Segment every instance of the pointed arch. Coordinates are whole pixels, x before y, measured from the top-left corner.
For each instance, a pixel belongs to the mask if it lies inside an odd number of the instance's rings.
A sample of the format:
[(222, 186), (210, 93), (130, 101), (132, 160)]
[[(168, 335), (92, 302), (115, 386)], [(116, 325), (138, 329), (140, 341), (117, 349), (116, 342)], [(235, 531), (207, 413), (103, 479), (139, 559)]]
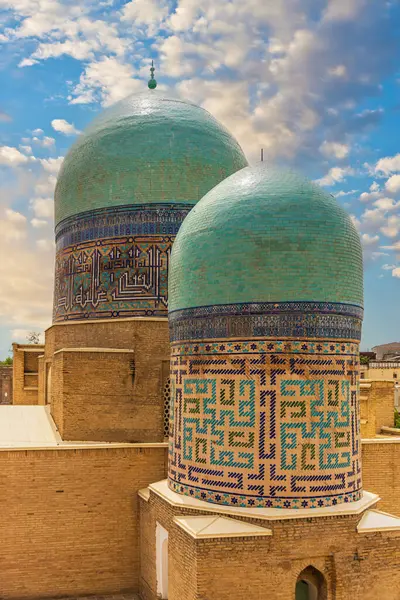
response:
[(295, 589), (295, 600), (328, 600), (327, 589), (327, 583), (323, 574), (317, 569), (311, 565), (302, 570), (297, 579)]

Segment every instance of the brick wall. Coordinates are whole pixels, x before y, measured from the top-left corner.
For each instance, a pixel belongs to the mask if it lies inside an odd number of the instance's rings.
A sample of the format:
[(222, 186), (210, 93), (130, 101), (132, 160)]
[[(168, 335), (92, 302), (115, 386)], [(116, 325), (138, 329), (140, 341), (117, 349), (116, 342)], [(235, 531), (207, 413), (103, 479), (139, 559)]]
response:
[[(167, 319), (137, 318), (130, 319), (58, 324), (52, 326), (46, 333), (45, 359), (48, 368), (52, 367), (50, 399), (52, 403), (52, 413), (61, 433), (67, 439), (138, 442), (163, 441), (163, 384), (169, 373), (169, 363), (170, 349)], [(133, 351), (128, 357), (125, 353), (108, 352), (109, 349)], [(68, 359), (65, 351), (59, 359), (60, 350), (69, 350)], [(77, 352), (83, 349), (93, 351), (93, 356), (88, 352)], [(106, 348), (107, 352), (94, 352)]]
[(381, 498), (378, 509), (400, 516), (400, 479), (398, 471), (398, 467), (400, 464), (400, 438), (393, 438), (385, 439), (376, 438), (375, 440), (367, 441), (363, 440), (362, 449), (363, 485), (365, 490), (378, 494)]
[(0, 451), (1, 544), (0, 549), (0, 597), (10, 599), (106, 594), (138, 590), (139, 574), (138, 507), (137, 491), (152, 482), (164, 478), (166, 470), (166, 447), (137, 447), (59, 449)]
[(74, 350), (69, 349), (56, 352), (52, 370), (53, 385), (52, 402), (52, 414), (64, 440), (82, 440), (144, 442), (163, 441), (163, 413), (147, 401), (133, 396), (135, 374), (134, 369), (134, 352), (127, 350), (114, 350), (92, 351), (88, 349)]
[(140, 507), (141, 523), (141, 545), (147, 547), (145, 560), (141, 564), (140, 590), (145, 600), (156, 600), (155, 533), (156, 522), (160, 523), (169, 533), (168, 550), (169, 600), (260, 600), (267, 597), (276, 600), (288, 600), (294, 598), (296, 581), (300, 573), (311, 564), (324, 575), (329, 599), (342, 600), (375, 600), (379, 598), (387, 600), (399, 600), (400, 576), (398, 565), (400, 558), (400, 532), (357, 534), (356, 527), (362, 515), (353, 515), (318, 518), (265, 521), (247, 518), (242, 520), (272, 529), (272, 537), (194, 540), (173, 522), (174, 515), (203, 513), (172, 506), (151, 492), (149, 502), (141, 501)]
[(394, 381), (373, 380), (360, 380), (360, 405), (361, 427), (361, 434), (363, 438), (371, 438), (381, 433), (381, 427), (386, 426), (393, 427), (394, 423)]
[(13, 384), (13, 366), (0, 366), (0, 404), (12, 404)]
[(44, 345), (26, 345), (13, 343), (13, 404), (26, 405), (38, 405), (38, 373), (39, 369), (38, 362), (39, 356), (43, 354), (44, 350)]

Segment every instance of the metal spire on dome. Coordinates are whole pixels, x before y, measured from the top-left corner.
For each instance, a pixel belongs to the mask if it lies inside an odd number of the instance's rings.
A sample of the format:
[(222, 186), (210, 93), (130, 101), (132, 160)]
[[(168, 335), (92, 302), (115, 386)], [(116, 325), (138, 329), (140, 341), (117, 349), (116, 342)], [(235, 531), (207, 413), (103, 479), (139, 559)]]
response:
[(150, 80), (148, 82), (148, 88), (151, 89), (155, 89), (157, 86), (157, 82), (154, 77), (154, 70), (155, 72), (154, 63), (152, 59), (152, 61), (150, 70), (151, 76)]

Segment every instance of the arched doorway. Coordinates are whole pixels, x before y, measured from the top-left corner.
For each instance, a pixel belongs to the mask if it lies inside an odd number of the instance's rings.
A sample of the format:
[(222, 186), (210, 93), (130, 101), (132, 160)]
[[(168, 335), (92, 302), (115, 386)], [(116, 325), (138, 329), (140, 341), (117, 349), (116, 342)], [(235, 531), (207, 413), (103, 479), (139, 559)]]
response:
[(310, 565), (300, 573), (297, 579), (295, 590), (295, 600), (327, 600), (327, 588), (326, 581), (322, 573), (314, 567)]

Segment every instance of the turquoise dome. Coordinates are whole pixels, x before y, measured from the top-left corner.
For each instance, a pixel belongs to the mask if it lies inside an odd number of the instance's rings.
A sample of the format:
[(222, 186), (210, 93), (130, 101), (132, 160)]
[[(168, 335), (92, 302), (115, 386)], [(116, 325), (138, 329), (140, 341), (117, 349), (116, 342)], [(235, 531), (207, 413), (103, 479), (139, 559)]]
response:
[(167, 97), (157, 90), (148, 90), (144, 93), (131, 96), (115, 104), (97, 117), (70, 149), (62, 165), (55, 190), (55, 216), (56, 224), (70, 216), (105, 207), (163, 203), (195, 203), (220, 181), (248, 164), (239, 144), (225, 128), (207, 111), (189, 102)]
[(247, 167), (227, 178), (209, 192), (190, 212), (183, 222), (173, 246), (169, 276), (169, 311), (196, 307), (238, 303), (311, 301), (363, 305), (363, 275), (362, 250), (359, 236), (349, 216), (331, 195), (312, 182), (293, 172), (271, 168), (263, 162), (254, 167)]

